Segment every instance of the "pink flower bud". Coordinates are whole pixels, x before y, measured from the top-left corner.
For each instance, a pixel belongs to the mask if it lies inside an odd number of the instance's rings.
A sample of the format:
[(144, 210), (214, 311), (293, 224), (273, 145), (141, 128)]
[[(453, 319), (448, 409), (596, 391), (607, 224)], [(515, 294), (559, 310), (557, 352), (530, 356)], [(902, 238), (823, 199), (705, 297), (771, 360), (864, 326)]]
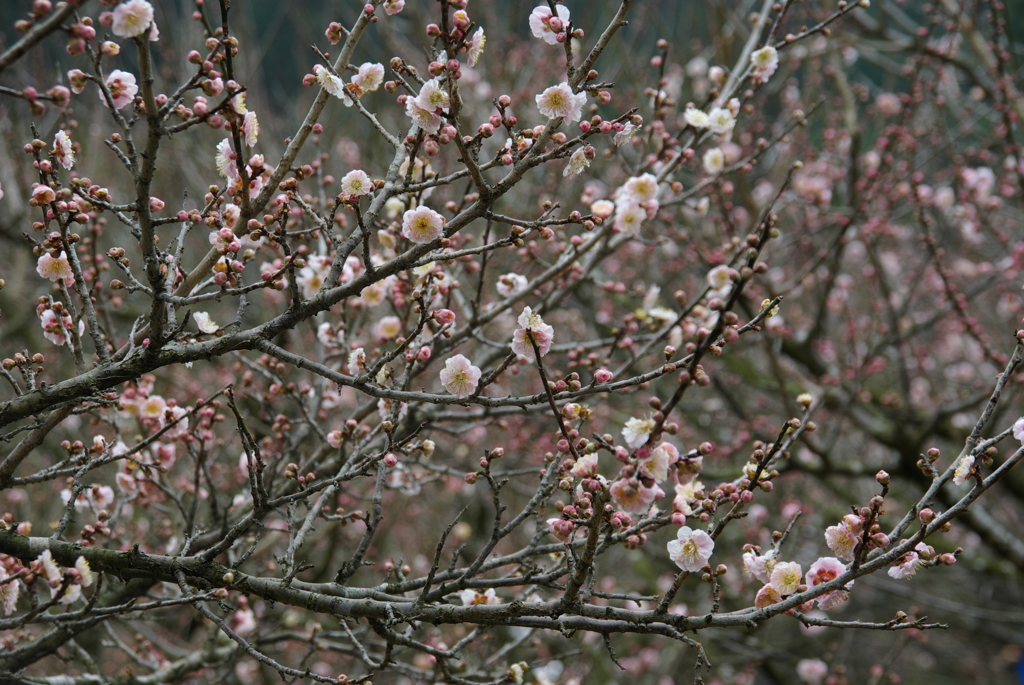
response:
[(441, 309), (434, 312), (433, 317), (439, 323), (443, 325), (454, 323), (456, 318), (454, 312), (448, 309)]

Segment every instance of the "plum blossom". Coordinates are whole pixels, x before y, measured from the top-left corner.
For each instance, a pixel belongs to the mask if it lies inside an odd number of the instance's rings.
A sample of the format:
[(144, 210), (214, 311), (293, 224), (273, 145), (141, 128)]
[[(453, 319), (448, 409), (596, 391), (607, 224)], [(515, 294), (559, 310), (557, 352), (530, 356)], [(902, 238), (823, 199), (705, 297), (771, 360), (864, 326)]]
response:
[(349, 195), (362, 196), (371, 193), (373, 189), (373, 183), (369, 176), (363, 171), (358, 169), (348, 172), (341, 180), (341, 188), (342, 192)]
[(954, 484), (958, 486), (962, 485), (969, 479), (975, 463), (975, 457), (971, 455), (965, 455), (958, 463), (954, 471), (954, 476), (953, 480)]
[[(136, 78), (133, 74), (120, 70), (114, 70), (108, 76), (105, 82), (115, 109), (121, 109), (125, 106), (133, 101), (138, 89)], [(100, 98), (105, 106), (110, 106), (101, 89), (100, 94)]]
[(383, 317), (379, 322), (377, 329), (378, 337), (385, 340), (389, 340), (398, 336), (401, 331), (401, 320), (396, 316)]
[(1020, 417), (1013, 425), (1012, 430), (1014, 438), (1024, 444), (1024, 417)]
[(616, 194), (616, 200), (619, 202), (629, 202), (642, 205), (657, 199), (658, 185), (657, 178), (648, 172), (637, 177), (630, 177), (619, 189)]
[(347, 107), (351, 107), (353, 102), (347, 91), (343, 80), (334, 74), (328, 69), (318, 64), (313, 67), (314, 76), (323, 89), (335, 97), (341, 99)]
[(306, 265), (300, 270), (296, 279), (296, 283), (303, 288), (303, 293), (306, 298), (312, 297), (318, 292), (329, 272), (331, 264), (330, 257), (319, 255), (308, 256)]
[(807, 685), (820, 685), (828, 672), (828, 668), (827, 664), (819, 659), (803, 659), (797, 663), (796, 670), (798, 677)]
[(436, 134), (440, 129), (443, 119), (431, 109), (424, 107), (417, 98), (408, 98), (406, 101), (406, 113), (410, 118), (414, 124), (427, 133)]
[[(823, 557), (814, 562), (806, 574), (806, 581), (808, 586), (813, 587), (832, 581), (846, 572), (846, 567), (839, 559), (832, 557)], [(816, 598), (820, 609), (827, 611), (833, 609), (848, 600), (849, 594), (848, 590), (852, 586), (854, 581), (850, 581), (844, 588), (827, 593)]]
[(217, 146), (217, 153), (215, 159), (216, 166), (219, 174), (227, 179), (232, 183), (238, 182), (239, 176), (234, 152), (232, 151), (230, 139), (224, 138)]
[(848, 515), (843, 518), (839, 525), (831, 526), (826, 529), (825, 536), (828, 547), (840, 558), (846, 561), (853, 561), (855, 549), (860, 542), (859, 535), (862, 530), (862, 521), (858, 516)]
[(693, 107), (689, 107), (685, 110), (684, 119), (688, 125), (698, 130), (704, 130), (710, 126), (710, 119), (707, 113), (702, 110)]
[(623, 437), (630, 449), (637, 449), (645, 444), (654, 428), (655, 424), (654, 419), (647, 417), (642, 419), (634, 417), (627, 421), (622, 431)]
[(565, 6), (560, 4), (556, 6), (558, 22), (552, 27), (551, 22), (553, 15), (550, 8), (545, 5), (536, 7), (531, 13), (529, 20), (529, 26), (534, 36), (551, 45), (558, 44), (557, 34), (565, 30), (569, 21), (570, 13)]
[(468, 397), (476, 391), (481, 375), (481, 370), (475, 366), (461, 353), (446, 360), (445, 366), (440, 373), (440, 380), (448, 392), (460, 398)]
[(803, 573), (801, 566), (795, 562), (777, 562), (771, 572), (770, 581), (771, 585), (783, 596), (790, 595), (796, 593), (800, 584)]
[(667, 545), (669, 556), (684, 572), (696, 572), (708, 565), (709, 559), (713, 552), (715, 544), (713, 539), (705, 532), (701, 530), (694, 530), (686, 525), (678, 530), (676, 540), (669, 541)]
[(777, 69), (779, 62), (777, 50), (771, 46), (767, 46), (752, 53), (750, 58), (752, 63), (754, 76), (762, 82), (766, 82), (774, 73)]
[(110, 30), (117, 36), (127, 38), (138, 36), (145, 32), (153, 22), (154, 16), (153, 6), (145, 0), (129, 0), (116, 7), (113, 11), (113, 21)]
[(55, 136), (53, 152), (59, 164), (69, 171), (74, 165), (74, 149), (69, 134), (64, 130), (59, 130)]
[(496, 284), (496, 288), (499, 294), (503, 297), (510, 297), (526, 290), (529, 282), (527, 278), (520, 274), (510, 273), (499, 277)]
[(735, 118), (730, 110), (725, 108), (717, 107), (708, 112), (708, 126), (712, 132), (721, 136), (726, 137), (730, 136), (736, 124)]
[(579, 459), (570, 470), (572, 476), (582, 478), (592, 478), (597, 475), (598, 457), (598, 453), (588, 453), (583, 455)]
[(569, 162), (563, 171), (563, 177), (577, 176), (590, 166), (590, 159), (587, 155), (586, 146), (577, 149), (570, 158)]
[(635, 125), (631, 122), (627, 122), (620, 132), (619, 130), (613, 137), (613, 145), (617, 147), (621, 146), (630, 142), (633, 138), (640, 130), (642, 126)]
[(371, 63), (367, 62), (359, 66), (357, 74), (352, 79), (352, 84), (358, 89), (357, 96), (361, 96), (363, 93), (376, 91), (383, 84), (384, 69), (383, 65), (379, 63)]
[(496, 595), (494, 588), (489, 588), (482, 592), (469, 588), (459, 593), (459, 597), (465, 606), (480, 605), (493, 605), (500, 604), (500, 600)]
[(360, 347), (352, 351), (349, 355), (347, 362), (348, 372), (352, 375), (356, 375), (366, 368), (366, 356), (364, 348)]
[(612, 201), (605, 199), (601, 199), (593, 202), (590, 208), (591, 214), (595, 217), (601, 218), (602, 220), (610, 217), (614, 213), (615, 205)]
[(18, 580), (8, 580), (9, 576), (4, 567), (0, 564), (0, 604), (3, 608), (3, 612), (4, 616), (9, 616), (15, 611), (20, 591), (20, 585)]
[(708, 174), (713, 176), (721, 173), (725, 166), (725, 156), (722, 150), (718, 146), (707, 150), (702, 157), (704, 169)]
[(58, 257), (54, 258), (49, 253), (45, 253), (38, 258), (36, 270), (38, 274), (42, 277), (54, 282), (66, 279), (66, 284), (69, 286), (74, 284), (74, 275), (66, 253), (62, 250)]
[(540, 356), (545, 356), (550, 350), (553, 340), (553, 327), (545, 323), (539, 314), (533, 312), (531, 308), (526, 306), (518, 318), (519, 328), (514, 331), (511, 348), (514, 353), (524, 356), (530, 361), (536, 360), (533, 344), (535, 343)]
[(567, 82), (563, 82), (555, 86), (550, 87), (535, 97), (539, 112), (550, 119), (562, 118), (569, 122), (575, 122), (581, 119), (583, 106), (586, 102), (586, 93), (584, 92), (574, 94)]
[(386, 0), (383, 4), (384, 11), (388, 15), (394, 15), (402, 11), (405, 5), (405, 0)]
[(676, 459), (678, 459), (678, 452), (675, 447), (668, 443), (662, 443), (652, 450), (647, 458), (640, 461), (639, 468), (641, 474), (659, 483), (667, 479), (669, 467), (674, 453)]
[(762, 608), (776, 604), (782, 601), (782, 595), (773, 584), (769, 583), (763, 586), (756, 594), (754, 604), (756, 608)]
[(664, 496), (664, 492), (657, 486), (648, 487), (638, 480), (633, 478), (621, 478), (612, 483), (609, 489), (616, 506), (624, 512), (639, 514), (646, 514), (654, 502)]
[(216, 333), (220, 327), (207, 312), (202, 311), (193, 313), (193, 318), (200, 332), (208, 334)]
[(259, 123), (255, 112), (249, 111), (244, 115), (241, 129), (246, 145), (253, 148), (257, 143), (258, 138), (260, 131)]
[(917, 552), (912, 551), (899, 559), (897, 563), (892, 566), (888, 569), (887, 574), (894, 579), (905, 579), (911, 577), (916, 573), (917, 569), (922, 563), (920, 557)]
[(409, 210), (403, 214), (402, 235), (409, 240), (415, 243), (424, 244), (431, 243), (442, 235), (445, 222), (444, 216), (425, 206), (421, 205), (415, 209)]
[(700, 481), (692, 480), (685, 483), (677, 483), (675, 486), (675, 495), (673, 501), (673, 510), (686, 516), (692, 516), (694, 512), (691, 506), (691, 501), (695, 500), (697, 491), (702, 490), (703, 486)]
[[(68, 332), (72, 330), (73, 322), (71, 315), (64, 309), (59, 316), (53, 309), (45, 309), (39, 314), (44, 337), (52, 343), (59, 346), (68, 344), (71, 337)], [(78, 331), (80, 336), (84, 335), (84, 320), (79, 320)]]
[(475, 67), (483, 53), (486, 42), (486, 38), (483, 27), (478, 27), (472, 36), (467, 42), (468, 54), (468, 63), (470, 67)]
[(625, 235), (634, 236), (639, 234), (642, 223), (647, 217), (647, 213), (645, 209), (638, 204), (626, 202), (624, 202), (619, 205), (615, 215), (615, 219), (613, 224), (614, 228)]
[(771, 582), (771, 575), (774, 568), (778, 561), (775, 556), (774, 549), (763, 555), (758, 555), (752, 550), (744, 553), (743, 558), (744, 568), (747, 573), (762, 582), (767, 584)]

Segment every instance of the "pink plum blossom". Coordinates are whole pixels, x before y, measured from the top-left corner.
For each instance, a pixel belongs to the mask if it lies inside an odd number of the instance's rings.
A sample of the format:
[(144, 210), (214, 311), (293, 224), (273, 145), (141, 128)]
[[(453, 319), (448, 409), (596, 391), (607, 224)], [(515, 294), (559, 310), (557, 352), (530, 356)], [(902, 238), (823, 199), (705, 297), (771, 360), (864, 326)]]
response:
[[(105, 82), (110, 94), (115, 109), (121, 109), (133, 101), (138, 91), (136, 77), (131, 73), (120, 70), (114, 70), (108, 76)], [(108, 103), (102, 91), (100, 91), (100, 98), (106, 107)]]
[(129, 0), (116, 7), (113, 11), (113, 21), (111, 25), (112, 32), (117, 36), (127, 38), (138, 36), (145, 32), (153, 22), (154, 16), (153, 6), (145, 0)]
[(552, 13), (550, 8), (545, 5), (538, 6), (532, 11), (528, 21), (531, 30), (534, 36), (551, 45), (558, 44), (557, 34), (565, 31), (570, 17), (570, 12), (564, 5), (560, 4), (556, 6), (558, 20), (560, 20), (560, 24), (556, 23), (560, 30), (556, 30), (551, 25)]
[(526, 358), (530, 361), (536, 361), (534, 346), (535, 343), (541, 357), (546, 355), (550, 349), (553, 341), (553, 327), (545, 323), (539, 314), (533, 312), (531, 308), (527, 306), (519, 316), (518, 321), (520, 327), (514, 331), (511, 346), (513, 352)]
[(440, 380), (448, 392), (460, 398), (468, 397), (476, 391), (481, 375), (481, 370), (475, 366), (461, 353), (446, 360), (445, 366), (440, 373)]
[(653, 503), (664, 495), (663, 491), (657, 486), (646, 486), (638, 480), (632, 478), (628, 479), (622, 478), (613, 482), (609, 489), (615, 504), (618, 508), (629, 513), (646, 514)]
[(386, 15), (394, 15), (402, 11), (405, 5), (405, 0), (385, 0), (383, 4)]
[[(832, 557), (824, 557), (818, 559), (809, 569), (806, 574), (806, 581), (808, 586), (812, 587), (832, 581), (846, 572), (846, 567), (839, 559)], [(845, 587), (817, 597), (818, 607), (826, 611), (836, 607), (848, 600), (848, 590), (853, 584), (852, 580)]]
[(66, 253), (62, 250), (58, 257), (54, 258), (49, 253), (45, 253), (38, 258), (36, 270), (40, 276), (49, 280), (55, 282), (65, 279), (66, 284), (70, 286), (74, 284), (74, 275)]
[(70, 137), (66, 131), (62, 129), (55, 136), (53, 152), (59, 164), (69, 171), (74, 165), (74, 149)]

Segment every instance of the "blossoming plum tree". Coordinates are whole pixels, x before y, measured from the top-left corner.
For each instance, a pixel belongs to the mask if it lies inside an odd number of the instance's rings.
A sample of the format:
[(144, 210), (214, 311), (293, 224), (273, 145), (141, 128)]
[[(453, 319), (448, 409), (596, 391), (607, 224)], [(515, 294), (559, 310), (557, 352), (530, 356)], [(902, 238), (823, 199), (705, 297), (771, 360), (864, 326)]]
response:
[[(981, 16), (945, 0), (912, 10), (901, 3), (763, 1), (701, 15), (712, 36), (675, 35), (676, 3), (386, 0), (342, 4), (306, 56), (301, 122), (273, 115), (258, 84), (243, 81), (261, 46), (237, 29), (241, 2), (195, 0), (190, 19), (149, 0), (33, 1), (0, 57), (0, 73), (5, 131), (2, 236), (10, 256), (0, 267), (0, 377), (0, 681), (52, 684), (291, 681), (487, 684), (615, 679), (607, 664), (659, 685), (685, 665), (697, 681), (753, 683), (760, 670), (780, 682), (896, 681), (905, 662), (955, 670), (917, 586), (934, 593), (981, 575), (993, 586), (1024, 571), (1024, 527), (1004, 502), (1020, 498), (1024, 436), (1021, 307), (1022, 97), (1009, 11), (997, 2)], [(936, 607), (957, 641), (981, 640), (963, 617), (1009, 622), (1000, 607), (960, 606), (947, 599)], [(64, 38), (67, 84), (48, 85), (33, 57)], [(968, 673), (998, 683), (996, 658)], [(878, 659), (882, 639), (907, 658)], [(867, 647), (840, 649), (843, 628)], [(1019, 635), (989, 627), (1000, 640), (1024, 647)]]

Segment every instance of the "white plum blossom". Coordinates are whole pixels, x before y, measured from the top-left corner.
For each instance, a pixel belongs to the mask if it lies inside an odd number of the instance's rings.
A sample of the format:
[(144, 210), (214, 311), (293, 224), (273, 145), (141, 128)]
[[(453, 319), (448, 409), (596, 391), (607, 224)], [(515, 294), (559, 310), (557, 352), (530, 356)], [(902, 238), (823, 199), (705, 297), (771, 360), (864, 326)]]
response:
[(715, 544), (713, 539), (705, 532), (701, 530), (694, 530), (685, 525), (677, 531), (677, 539), (667, 542), (668, 553), (671, 559), (685, 572), (696, 572), (708, 565), (709, 559), (713, 552)]
[(735, 126), (736, 122), (734, 116), (730, 110), (725, 108), (716, 107), (708, 115), (708, 125), (712, 132), (721, 136), (726, 137), (730, 136)]
[(751, 60), (754, 70), (754, 74), (760, 81), (765, 82), (773, 75), (778, 66), (779, 62), (777, 50), (771, 46), (767, 46), (756, 51), (751, 54)]
[(465, 606), (480, 605), (493, 605), (500, 604), (500, 600), (496, 595), (494, 588), (489, 588), (482, 592), (469, 588), (459, 593), (459, 597)]
[(642, 419), (634, 417), (627, 421), (622, 431), (623, 438), (631, 449), (637, 449), (645, 444), (654, 428), (655, 424), (654, 419), (647, 417)]
[(525, 291), (529, 283), (528, 279), (523, 275), (515, 273), (508, 273), (498, 278), (496, 284), (496, 288), (499, 294), (503, 297), (510, 297)]
[(975, 463), (975, 457), (971, 455), (965, 455), (958, 463), (954, 471), (954, 476), (953, 481), (955, 485), (959, 486), (964, 484), (969, 478)]
[(615, 209), (615, 205), (612, 201), (605, 199), (601, 199), (593, 202), (590, 207), (590, 211), (593, 216), (603, 220), (609, 218), (613, 213)]
[(439, 130), (444, 120), (432, 110), (424, 107), (417, 98), (408, 98), (406, 102), (406, 113), (415, 125), (422, 129), (427, 133), (436, 134)]
[(664, 496), (664, 492), (657, 486), (646, 486), (637, 479), (629, 479), (623, 478), (615, 481), (609, 489), (616, 506), (623, 511), (641, 515), (646, 515), (655, 501)]
[(318, 64), (313, 67), (314, 75), (322, 88), (332, 95), (343, 100), (345, 105), (351, 107), (353, 102), (345, 88), (343, 80), (334, 74), (328, 69)]
[(583, 172), (590, 164), (590, 160), (586, 153), (586, 146), (577, 149), (570, 158), (569, 162), (563, 170), (563, 177), (576, 176)]
[(352, 375), (357, 375), (366, 369), (366, 355), (363, 347), (359, 347), (352, 351), (349, 355), (347, 362), (348, 372)]
[(141, 35), (153, 24), (154, 12), (153, 6), (145, 0), (130, 0), (117, 6), (113, 11), (113, 18), (111, 26), (111, 30), (116, 36), (130, 38)]
[(398, 336), (401, 332), (401, 320), (396, 316), (383, 317), (379, 322), (377, 329), (378, 333), (378, 337), (384, 340), (389, 340)]
[(802, 579), (803, 573), (801, 566), (795, 562), (778, 562), (774, 567), (771, 573), (770, 579), (771, 585), (783, 596), (790, 595), (797, 592)]
[(445, 366), (440, 373), (440, 379), (446, 390), (457, 397), (464, 398), (469, 396), (476, 392), (481, 375), (481, 370), (475, 366), (461, 353), (446, 360)]
[(472, 36), (467, 42), (468, 54), (468, 63), (470, 67), (475, 67), (483, 53), (486, 42), (486, 38), (483, 27), (478, 27)]
[(637, 177), (630, 177), (619, 189), (616, 194), (617, 201), (622, 202), (629, 202), (637, 204), (644, 204), (656, 200), (658, 192), (658, 185), (657, 178), (648, 172)]
[(442, 236), (445, 219), (440, 213), (422, 205), (414, 209), (406, 211), (403, 215), (402, 228), (402, 236), (415, 243), (424, 244), (432, 242)]
[(642, 222), (647, 218), (647, 213), (645, 209), (638, 204), (630, 202), (622, 202), (618, 206), (615, 216), (613, 227), (620, 232), (626, 235), (634, 236), (639, 234)]
[(363, 171), (356, 169), (348, 172), (341, 180), (341, 189), (343, 193), (350, 195), (361, 196), (369, 194), (373, 191), (373, 183), (369, 176)]
[(568, 122), (575, 122), (580, 120), (583, 106), (586, 102), (586, 92), (574, 93), (566, 81), (557, 85), (549, 87), (536, 97), (536, 103), (541, 114), (551, 119), (562, 118)]
[[(544, 4), (537, 7), (532, 11), (528, 21), (532, 32), (535, 37), (540, 38), (550, 45), (558, 44), (557, 35), (559, 31), (552, 29), (551, 22), (553, 15), (550, 8)], [(559, 3), (556, 7), (557, 18), (561, 23), (561, 30), (564, 31), (569, 21), (570, 11), (563, 5)]]
[(1012, 430), (1014, 438), (1024, 444), (1024, 417), (1020, 417), (1013, 425)]
[(642, 126), (637, 126), (630, 122), (625, 124), (622, 130), (616, 133), (613, 137), (613, 145), (620, 146), (629, 143), (640, 130)]
[(244, 115), (241, 129), (246, 145), (253, 148), (257, 143), (258, 138), (260, 131), (259, 123), (255, 112), (249, 111)]
[(725, 156), (722, 150), (718, 146), (707, 150), (703, 156), (703, 165), (706, 172), (710, 175), (714, 176), (722, 172), (725, 166)]
[(687, 124), (692, 127), (699, 130), (707, 129), (710, 125), (710, 119), (707, 113), (699, 109), (693, 107), (689, 107), (685, 110), (684, 117)]
[(402, 11), (405, 5), (405, 0), (385, 0), (383, 4), (386, 15), (394, 15)]
[(200, 332), (208, 334), (216, 333), (220, 327), (207, 312), (202, 311), (193, 313), (193, 317)]

